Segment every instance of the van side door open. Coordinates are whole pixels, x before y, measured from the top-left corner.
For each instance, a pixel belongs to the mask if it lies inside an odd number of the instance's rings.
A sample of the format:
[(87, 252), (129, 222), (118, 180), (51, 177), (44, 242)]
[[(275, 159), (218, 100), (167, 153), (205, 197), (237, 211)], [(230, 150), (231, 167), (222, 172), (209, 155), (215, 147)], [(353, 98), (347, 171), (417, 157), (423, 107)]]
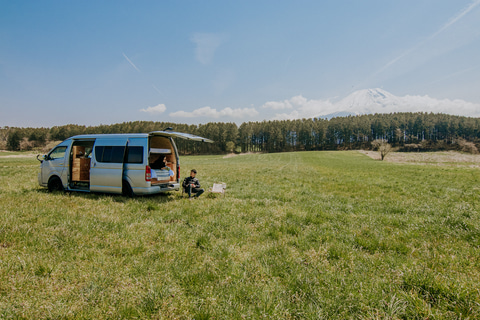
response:
[(95, 192), (101, 192), (122, 194), (122, 184), (124, 165), (125, 149), (127, 145), (128, 138), (104, 139), (100, 138), (95, 141), (90, 169), (90, 191)]

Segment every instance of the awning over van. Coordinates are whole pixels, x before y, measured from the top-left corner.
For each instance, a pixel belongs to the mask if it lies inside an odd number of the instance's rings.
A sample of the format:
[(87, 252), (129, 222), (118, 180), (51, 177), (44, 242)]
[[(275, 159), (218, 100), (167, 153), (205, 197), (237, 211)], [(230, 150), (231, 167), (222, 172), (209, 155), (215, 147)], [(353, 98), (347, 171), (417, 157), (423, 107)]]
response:
[(188, 140), (197, 141), (211, 143), (215, 142), (209, 139), (194, 135), (186, 133), (183, 133), (171, 131), (154, 131), (149, 133), (149, 135), (155, 136), (174, 137), (183, 139)]

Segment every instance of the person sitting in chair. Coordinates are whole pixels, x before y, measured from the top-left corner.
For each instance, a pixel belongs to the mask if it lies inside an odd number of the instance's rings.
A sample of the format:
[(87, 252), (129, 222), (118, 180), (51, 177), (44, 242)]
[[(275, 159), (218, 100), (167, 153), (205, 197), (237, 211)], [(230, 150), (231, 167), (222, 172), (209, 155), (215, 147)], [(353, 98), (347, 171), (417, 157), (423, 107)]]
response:
[(197, 171), (193, 168), (190, 173), (190, 176), (185, 178), (182, 185), (184, 189), (185, 192), (188, 193), (190, 199), (191, 198), (193, 193), (194, 197), (194, 198), (198, 198), (200, 195), (204, 193), (204, 189), (201, 186), (198, 179), (196, 177)]

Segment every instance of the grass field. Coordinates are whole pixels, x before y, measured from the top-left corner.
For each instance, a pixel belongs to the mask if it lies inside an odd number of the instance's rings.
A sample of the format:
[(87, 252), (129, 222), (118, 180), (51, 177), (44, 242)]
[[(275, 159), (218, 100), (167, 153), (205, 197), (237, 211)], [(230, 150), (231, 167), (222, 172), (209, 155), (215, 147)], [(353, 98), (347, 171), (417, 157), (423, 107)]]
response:
[(181, 193), (130, 199), (120, 196), (71, 193), (49, 193), (37, 185), (38, 162), (32, 158), (0, 157), (0, 319), (376, 319), (480, 319), (480, 172), (478, 167), (451, 165), (424, 165), (378, 161), (358, 152), (301, 152), (274, 154), (255, 154), (224, 158), (220, 156), (181, 157), (182, 175), (186, 176), (190, 168), (196, 168), (204, 188), (221, 181), (228, 183), (225, 198), (206, 194), (194, 202), (181, 197)]

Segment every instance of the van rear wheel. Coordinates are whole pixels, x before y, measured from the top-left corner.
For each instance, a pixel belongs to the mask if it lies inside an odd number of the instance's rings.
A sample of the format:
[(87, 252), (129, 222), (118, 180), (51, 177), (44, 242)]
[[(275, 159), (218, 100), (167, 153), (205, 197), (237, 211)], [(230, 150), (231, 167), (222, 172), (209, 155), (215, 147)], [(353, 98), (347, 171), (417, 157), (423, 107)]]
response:
[(135, 195), (132, 188), (128, 182), (124, 180), (123, 179), (122, 186), (122, 194), (127, 197), (134, 197)]
[(50, 178), (48, 184), (48, 188), (49, 192), (62, 191), (64, 191), (64, 189), (60, 178), (55, 176)]

